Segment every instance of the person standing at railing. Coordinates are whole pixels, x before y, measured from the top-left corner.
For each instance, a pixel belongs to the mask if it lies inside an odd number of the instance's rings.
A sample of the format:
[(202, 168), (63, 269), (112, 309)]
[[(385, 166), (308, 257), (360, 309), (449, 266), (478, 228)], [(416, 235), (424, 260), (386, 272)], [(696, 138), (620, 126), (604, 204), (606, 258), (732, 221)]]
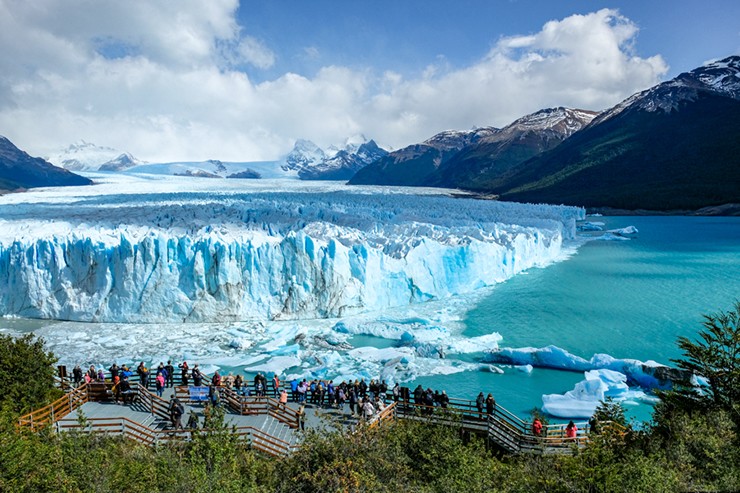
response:
[(535, 418), (532, 424), (532, 432), (534, 436), (539, 437), (542, 435), (543, 426), (542, 423), (539, 418), (535, 417)]
[(576, 440), (577, 436), (578, 429), (574, 422), (571, 420), (566, 427), (565, 432), (566, 430), (566, 438)]
[(174, 387), (174, 367), (172, 364), (171, 360), (168, 360), (165, 369), (167, 373), (166, 382), (167, 387), (171, 388)]
[[(352, 416), (355, 416), (355, 410), (357, 406), (358, 402), (358, 398), (356, 390), (354, 387), (350, 387), (349, 392), (349, 405), (350, 411)], [(357, 410), (358, 415), (360, 411), (359, 409), (358, 409)]]
[(277, 373), (276, 372), (273, 376), (272, 383), (273, 391), (275, 396), (278, 396), (280, 392), (280, 379)]
[(221, 376), (218, 371), (217, 369), (211, 379), (211, 385), (215, 387), (219, 387), (220, 386), (222, 381)]
[(74, 368), (72, 373), (73, 377), (73, 382), (76, 387), (80, 385), (83, 379), (83, 373), (78, 363)]
[(495, 406), (495, 400), (491, 393), (489, 393), (487, 397), (485, 402), (486, 406), (486, 411), (488, 416), (492, 416), (494, 414)]
[(202, 374), (197, 363), (196, 363), (192, 371), (192, 375), (194, 384), (195, 387), (199, 387), (202, 386), (203, 375)]
[(441, 393), (440, 398), (440, 406), (444, 409), (448, 408), (449, 402), (449, 398), (444, 389)]
[(155, 380), (156, 393), (158, 397), (162, 397), (166, 383), (166, 379), (164, 374), (164, 370), (157, 373)]
[(237, 394), (240, 395), (242, 394), (242, 389), (244, 385), (244, 381), (242, 376), (240, 375), (242, 374), (237, 374), (235, 378), (234, 379), (234, 387)]
[(181, 371), (181, 383), (182, 385), (187, 387), (189, 383), (189, 367), (186, 361), (183, 361), (183, 363), (178, 365), (178, 367)]
[(375, 408), (372, 403), (368, 398), (364, 398), (362, 406), (362, 415), (361, 415), (364, 420), (368, 420), (372, 417), (375, 412)]
[(120, 376), (119, 375), (120, 370), (117, 364), (114, 362), (110, 368), (108, 370), (111, 376), (111, 381), (115, 381), (116, 377)]

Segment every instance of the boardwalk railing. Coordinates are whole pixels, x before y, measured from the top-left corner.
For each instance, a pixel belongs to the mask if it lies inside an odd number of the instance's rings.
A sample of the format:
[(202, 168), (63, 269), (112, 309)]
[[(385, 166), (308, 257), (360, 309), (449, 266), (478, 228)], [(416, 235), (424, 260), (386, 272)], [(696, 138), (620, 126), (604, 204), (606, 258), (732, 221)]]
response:
[[(202, 434), (217, 433), (218, 430), (201, 429), (197, 430), (157, 430), (124, 417), (113, 417), (109, 418), (89, 418), (83, 423), (64, 423), (60, 422), (56, 424), (57, 431), (74, 431), (115, 436), (120, 435), (151, 447), (168, 443), (182, 443), (193, 439), (195, 435)], [(239, 440), (256, 450), (275, 457), (284, 457), (290, 454), (295, 447), (289, 443), (271, 436), (254, 427), (230, 427), (228, 432), (238, 437)]]
[(19, 426), (28, 428), (32, 431), (37, 431), (50, 424), (52, 424), (63, 418), (80, 407), (88, 401), (88, 390), (86, 385), (82, 385), (81, 387), (75, 388), (66, 394), (50, 404), (40, 409), (34, 411), (19, 418)]

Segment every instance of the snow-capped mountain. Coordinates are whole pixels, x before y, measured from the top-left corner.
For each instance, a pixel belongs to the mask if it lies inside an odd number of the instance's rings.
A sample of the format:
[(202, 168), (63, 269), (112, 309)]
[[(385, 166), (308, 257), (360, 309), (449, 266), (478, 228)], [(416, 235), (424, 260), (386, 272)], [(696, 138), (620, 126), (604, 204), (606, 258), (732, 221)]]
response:
[(689, 210), (740, 202), (740, 56), (733, 56), (723, 60), (712, 62), (634, 95), (598, 116), (590, 124), (557, 147), (522, 164), (492, 190), (508, 200), (575, 204), (596, 207), (611, 207), (628, 209)]
[(143, 163), (138, 160), (128, 153), (123, 153), (115, 158), (100, 165), (98, 169), (100, 171), (123, 171)]
[(348, 139), (342, 147), (331, 146), (324, 150), (311, 141), (299, 139), (292, 150), (285, 159), (282, 169), (296, 174), (300, 179), (309, 180), (346, 180), (352, 177), (359, 169), (388, 154), (385, 150), (381, 148), (372, 140), (368, 140), (363, 136), (356, 136)]
[(396, 185), (414, 186), (423, 185), (428, 177), (460, 150), (498, 132), (497, 128), (485, 127), (466, 131), (445, 131), (437, 134), (423, 142), (395, 151), (359, 170), (348, 183), (353, 184)]
[(19, 149), (7, 138), (0, 136), (0, 190), (12, 190), (23, 188), (54, 186), (64, 186), (87, 185), (92, 184), (92, 181), (64, 169), (57, 167), (42, 159), (32, 157), (25, 152)]
[(683, 73), (671, 80), (660, 84), (632, 96), (609, 110), (605, 111), (593, 122), (598, 124), (619, 114), (628, 109), (637, 109), (648, 112), (655, 112), (661, 110), (666, 113), (678, 110), (680, 103), (686, 101), (694, 102), (701, 92), (711, 92), (730, 97), (734, 99), (740, 99), (740, 56), (732, 56), (722, 60), (712, 62), (688, 72)]
[(435, 186), (484, 190), (494, 187), (510, 169), (536, 155), (553, 148), (592, 121), (598, 113), (590, 111), (558, 107), (538, 111), (520, 118), (502, 129), (482, 138), (477, 142), (467, 146), (444, 163), (426, 179), (425, 184)]
[[(48, 157), (47, 160), (53, 164), (74, 171), (121, 171), (128, 168), (142, 163), (130, 154), (122, 152), (113, 148), (104, 146), (100, 146), (81, 140), (79, 143), (72, 144), (54, 155)], [(104, 165), (107, 169), (101, 169)]]

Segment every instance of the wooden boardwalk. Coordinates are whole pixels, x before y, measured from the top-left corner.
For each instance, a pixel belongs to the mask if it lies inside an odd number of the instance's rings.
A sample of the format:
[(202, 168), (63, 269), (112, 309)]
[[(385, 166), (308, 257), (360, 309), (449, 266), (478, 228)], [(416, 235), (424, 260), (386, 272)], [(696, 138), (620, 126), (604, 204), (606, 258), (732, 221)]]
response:
[[(198, 398), (192, 387), (175, 387), (166, 390), (161, 399), (140, 385), (134, 384), (136, 391), (131, 403), (117, 403), (110, 391), (110, 384), (99, 383), (69, 389), (66, 395), (50, 405), (20, 418), (19, 425), (34, 430), (50, 425), (58, 432), (77, 431), (123, 435), (151, 446), (174, 441), (191, 440), (194, 430), (174, 430), (169, 419), (168, 407), (170, 398), (175, 394), (186, 409), (181, 422), (186, 423), (191, 413), (196, 415), (202, 428), (208, 408)], [(451, 399), (448, 408), (430, 407), (409, 402), (393, 403), (367, 423), (360, 423), (357, 417), (351, 415), (347, 405), (343, 411), (306, 403), (306, 429), (342, 429), (354, 430), (362, 426), (377, 426), (389, 420), (405, 419), (458, 428), (462, 431), (483, 437), (492, 445), (510, 453), (568, 454), (588, 441), (588, 423), (578, 423), (579, 432), (576, 438), (566, 438), (564, 425), (552, 425), (545, 427), (543, 436), (533, 436), (530, 424), (497, 405), (491, 415), (480, 413), (471, 401)], [(273, 397), (248, 397), (239, 395), (231, 389), (221, 388), (220, 405), (224, 411), (224, 422), (229, 430), (258, 450), (274, 456), (286, 456), (300, 445), (303, 433), (299, 431), (298, 404), (293, 402), (283, 407)], [(199, 429), (196, 433), (208, 433), (211, 431)]]

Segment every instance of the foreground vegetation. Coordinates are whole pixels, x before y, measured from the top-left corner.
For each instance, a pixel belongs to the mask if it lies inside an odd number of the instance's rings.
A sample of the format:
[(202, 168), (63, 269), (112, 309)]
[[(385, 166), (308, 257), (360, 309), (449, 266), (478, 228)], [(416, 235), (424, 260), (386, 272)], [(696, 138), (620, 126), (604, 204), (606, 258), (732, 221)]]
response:
[[(734, 312), (708, 317), (698, 342), (682, 339), (678, 342), (686, 357), (676, 362), (679, 367), (699, 371), (708, 380), (707, 391), (700, 393), (688, 385), (662, 395), (652, 422), (623, 436), (606, 433), (595, 436), (588, 446), (574, 456), (506, 456), (476, 438), (460, 436), (454, 429), (400, 421), (379, 429), (353, 434), (338, 431), (320, 434), (309, 432), (303, 447), (288, 459), (268, 459), (241, 445), (227, 432), (199, 437), (190, 443), (151, 449), (123, 439), (80, 434), (18, 433), (14, 425), (20, 412), (54, 397), (49, 370), (54, 356), (44, 352), (42, 340), (0, 338), (0, 471), (0, 491), (27, 492), (184, 492), (310, 492), (359, 491), (388, 492), (531, 492), (609, 492), (740, 491), (740, 447), (737, 393), (740, 383), (740, 304), (736, 304)], [(624, 419), (619, 405), (607, 401), (597, 411), (601, 418)], [(19, 368), (24, 378), (8, 378), (8, 371)], [(32, 368), (27, 357), (34, 356)], [(25, 387), (30, 378), (35, 385)]]

